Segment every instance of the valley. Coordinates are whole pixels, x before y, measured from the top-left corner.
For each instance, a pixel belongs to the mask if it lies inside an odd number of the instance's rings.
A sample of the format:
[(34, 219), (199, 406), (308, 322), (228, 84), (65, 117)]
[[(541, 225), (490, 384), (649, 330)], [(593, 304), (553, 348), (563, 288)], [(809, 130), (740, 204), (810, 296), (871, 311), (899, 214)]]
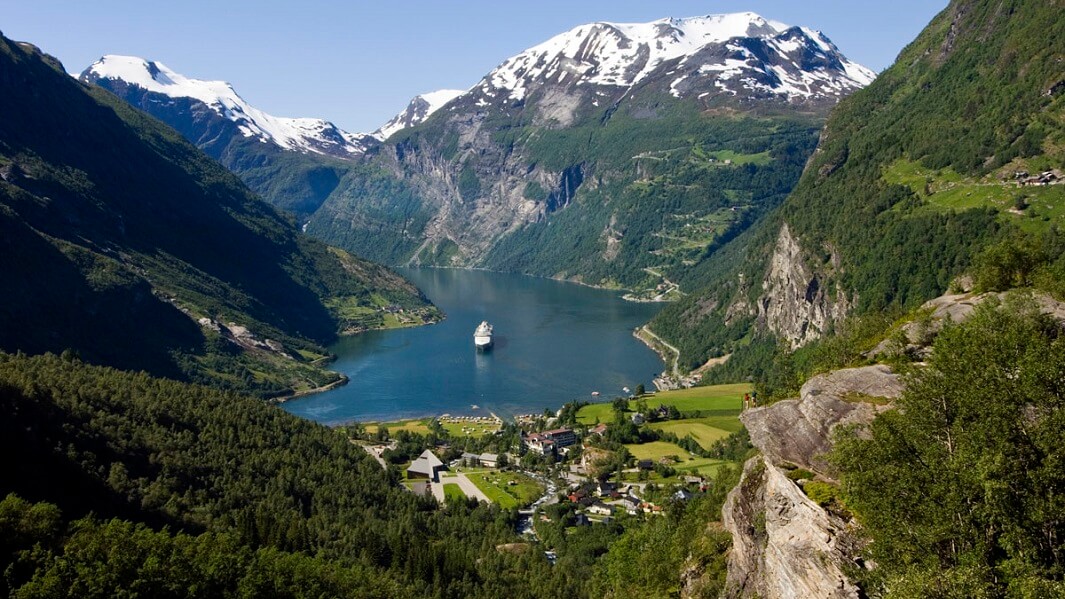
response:
[(1065, 0), (968, 0), (841, 7), (769, 2), (796, 26), (750, 12), (665, 18), (643, 4), (594, 2), (552, 10), (551, 3), (255, 7), (237, 0), (204, 12), (162, 5), (117, 12), (111, 7), (11, 5), (5, 32), (48, 17), (35, 34), (71, 62), (0, 34), (0, 451), (0, 595), (15, 597), (317, 597), (794, 599), (1037, 598), (1065, 596), (1065, 521), (1061, 502), (1065, 390)]

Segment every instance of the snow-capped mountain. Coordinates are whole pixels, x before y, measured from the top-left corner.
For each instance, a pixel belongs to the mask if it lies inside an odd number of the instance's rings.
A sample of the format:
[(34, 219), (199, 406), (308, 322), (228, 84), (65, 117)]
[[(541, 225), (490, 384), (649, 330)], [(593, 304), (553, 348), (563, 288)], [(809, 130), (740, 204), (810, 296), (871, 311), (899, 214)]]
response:
[(416, 96), (411, 101), (405, 110), (391, 119), (372, 135), (383, 141), (398, 131), (417, 125), (423, 122), (432, 114), (452, 100), (464, 94), (468, 90), (460, 90), (444, 89)]
[(314, 118), (284, 118), (271, 115), (251, 105), (236, 92), (231, 84), (224, 81), (208, 81), (189, 78), (172, 70), (160, 62), (130, 56), (106, 55), (91, 65), (80, 75), (83, 81), (100, 85), (129, 99), (130, 89), (120, 93), (120, 88), (135, 87), (152, 96), (145, 99), (156, 104), (181, 100), (197, 102), (219, 116), (236, 124), (241, 135), (288, 150), (306, 153), (316, 153), (342, 158), (349, 158), (363, 154), (372, 140), (370, 135), (343, 131), (331, 122)]
[[(793, 27), (749, 12), (626, 24), (599, 22), (579, 26), (502, 61), (464, 94), (450, 100), (408, 136), (387, 138), (366, 159), (388, 183), (350, 178), (310, 217), (307, 232), (360, 254), (391, 263), (462, 265), (574, 278), (606, 284), (636, 284), (646, 277), (645, 267), (690, 263), (703, 255), (685, 257), (665, 240), (684, 238), (702, 225), (689, 219), (707, 217), (716, 208), (743, 215), (725, 235), (735, 235), (774, 205), (798, 176), (816, 141), (816, 129), (840, 99), (873, 81), (875, 74), (845, 57), (824, 34), (805, 27)], [(771, 162), (739, 169), (719, 151), (772, 155)], [(374, 237), (382, 231), (403, 231), (386, 245)], [(719, 194), (727, 185), (732, 198), (753, 198), (742, 206)], [(662, 203), (644, 202), (642, 194), (662, 193)], [(667, 203), (677, 212), (660, 221)], [(739, 114), (750, 121), (741, 127), (732, 119)], [(690, 170), (708, 160), (709, 170)], [(785, 184), (767, 189), (769, 181)]]
[(629, 24), (599, 22), (579, 26), (504, 61), (471, 90), (483, 107), (496, 101), (521, 102), (543, 86), (632, 88), (655, 80), (675, 97), (720, 95), (749, 96), (798, 102), (837, 99), (868, 84), (876, 77), (872, 71), (847, 59), (823, 33), (808, 28), (790, 26), (749, 12), (676, 19), (668, 18), (647, 23)]

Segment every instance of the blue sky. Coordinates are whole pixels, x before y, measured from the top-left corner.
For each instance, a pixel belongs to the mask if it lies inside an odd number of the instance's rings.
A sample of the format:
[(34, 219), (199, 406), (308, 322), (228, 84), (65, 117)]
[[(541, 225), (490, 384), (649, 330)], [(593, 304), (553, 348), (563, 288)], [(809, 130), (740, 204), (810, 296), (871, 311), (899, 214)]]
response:
[(836, 0), (365, 0), (329, 1), (248, 0), (147, 2), (143, 0), (0, 0), (0, 28), (7, 37), (35, 43), (62, 60), (68, 71), (79, 72), (103, 54), (129, 54), (157, 60), (190, 77), (229, 80), (248, 102), (278, 116), (326, 118), (351, 131), (372, 131), (405, 106), (412, 96), (439, 88), (468, 88), (504, 59), (567, 29), (592, 21), (639, 22), (670, 16), (678, 17), (750, 10), (774, 20), (821, 29), (848, 57), (878, 71), (890, 65), (900, 50), (947, 4), (947, 0), (898, 0), (873, 3)]

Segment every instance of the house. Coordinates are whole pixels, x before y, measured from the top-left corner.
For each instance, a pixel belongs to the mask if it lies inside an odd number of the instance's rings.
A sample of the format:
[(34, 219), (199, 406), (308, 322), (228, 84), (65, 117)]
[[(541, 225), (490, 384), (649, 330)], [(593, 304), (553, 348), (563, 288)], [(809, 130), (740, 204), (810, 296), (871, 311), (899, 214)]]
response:
[(686, 484), (695, 485), (701, 485), (704, 481), (703, 477), (697, 476), (687, 475), (682, 477), (682, 481)]
[(639, 413), (634, 413), (631, 417), (632, 423), (638, 426), (644, 424), (645, 420), (644, 416)]
[(460, 458), (462, 462), (469, 466), (476, 466), (480, 464), (480, 455), (469, 452), (464, 452)]
[(567, 447), (577, 443), (577, 438), (575, 433), (570, 429), (562, 428), (543, 432), (542, 435), (543, 435), (552, 440), (557, 448)]
[(587, 511), (592, 514), (604, 516), (609, 516), (613, 514), (613, 508), (601, 502), (596, 502), (587, 508)]
[(637, 465), (640, 470), (654, 470), (654, 462), (649, 459), (638, 460)]
[(594, 435), (602, 436), (606, 433), (608, 426), (606, 423), (601, 423), (596, 425), (596, 426), (589, 430), (589, 434)]
[(563, 428), (541, 432), (543, 433), (532, 433), (523, 438), (523, 443), (527, 446), (529, 450), (542, 455), (547, 455), (553, 453), (559, 449), (563, 448), (576, 444), (577, 438), (574, 432), (569, 429)]
[(523, 438), (523, 442), (530, 452), (536, 453), (542, 455), (553, 455), (555, 450), (555, 442), (541, 433), (532, 433)]
[(447, 468), (443, 463), (432, 451), (427, 449), (407, 468), (407, 478), (426, 478), (434, 482), (439, 482), (439, 472), (447, 470)]
[(600, 481), (597, 486), (598, 495), (602, 497), (611, 497), (618, 494), (617, 485), (608, 481)]
[(679, 489), (674, 493), (673, 497), (678, 500), (683, 501), (688, 501), (693, 497), (692, 493), (684, 489)]
[(630, 495), (624, 495), (619, 499), (618, 503), (624, 507), (629, 514), (636, 515), (640, 506), (641, 502), (639, 499)]
[(588, 515), (581, 513), (577, 513), (575, 519), (575, 526), (588, 526), (592, 523), (587, 516)]
[(431, 496), (430, 483), (426, 482), (416, 482), (407, 487), (412, 492), (417, 496)]
[(498, 467), (499, 458), (498, 454), (484, 453), (478, 456), (479, 461), (482, 466), (490, 468), (494, 468)]
[(668, 419), (670, 414), (670, 411), (668, 407), (663, 405), (658, 407), (655, 411), (656, 417), (661, 420)]

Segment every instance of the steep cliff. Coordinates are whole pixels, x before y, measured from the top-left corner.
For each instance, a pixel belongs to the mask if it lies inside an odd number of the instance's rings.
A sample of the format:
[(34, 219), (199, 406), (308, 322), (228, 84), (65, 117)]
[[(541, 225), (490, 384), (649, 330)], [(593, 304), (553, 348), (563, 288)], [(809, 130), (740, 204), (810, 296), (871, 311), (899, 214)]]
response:
[(746, 463), (741, 482), (731, 494), (723, 509), (723, 523), (734, 539), (730, 554), (726, 597), (787, 598), (856, 598), (860, 596), (858, 587), (848, 579), (844, 569), (854, 564), (853, 556), (860, 547), (853, 523), (826, 510), (806, 496), (800, 487), (766, 457), (754, 457)]
[(767, 329), (788, 342), (794, 348), (821, 337), (832, 325), (842, 321), (852, 304), (837, 283), (831, 291), (827, 288), (829, 277), (839, 265), (839, 256), (832, 254), (827, 262), (817, 265), (817, 271), (811, 266), (809, 256), (785, 223), (782, 227), (769, 261), (769, 266), (762, 284), (763, 293), (757, 307), (759, 320)]
[[(836, 371), (812, 378), (803, 386), (800, 398), (748, 410), (741, 417), (761, 455), (746, 462), (740, 483), (730, 494), (723, 509), (723, 524), (733, 537), (733, 547), (728, 559), (728, 597), (759, 597), (763, 599), (810, 597), (837, 598), (859, 598), (859, 589), (847, 576), (848, 569), (862, 566), (858, 556), (863, 542), (856, 525), (845, 511), (822, 497), (817, 502), (804, 491), (829, 486), (834, 473), (823, 457), (832, 447), (832, 433), (838, 426), (867, 425), (901, 393), (904, 387), (898, 376), (882, 365)], [(814, 474), (790, 475), (797, 467), (807, 469)]]

